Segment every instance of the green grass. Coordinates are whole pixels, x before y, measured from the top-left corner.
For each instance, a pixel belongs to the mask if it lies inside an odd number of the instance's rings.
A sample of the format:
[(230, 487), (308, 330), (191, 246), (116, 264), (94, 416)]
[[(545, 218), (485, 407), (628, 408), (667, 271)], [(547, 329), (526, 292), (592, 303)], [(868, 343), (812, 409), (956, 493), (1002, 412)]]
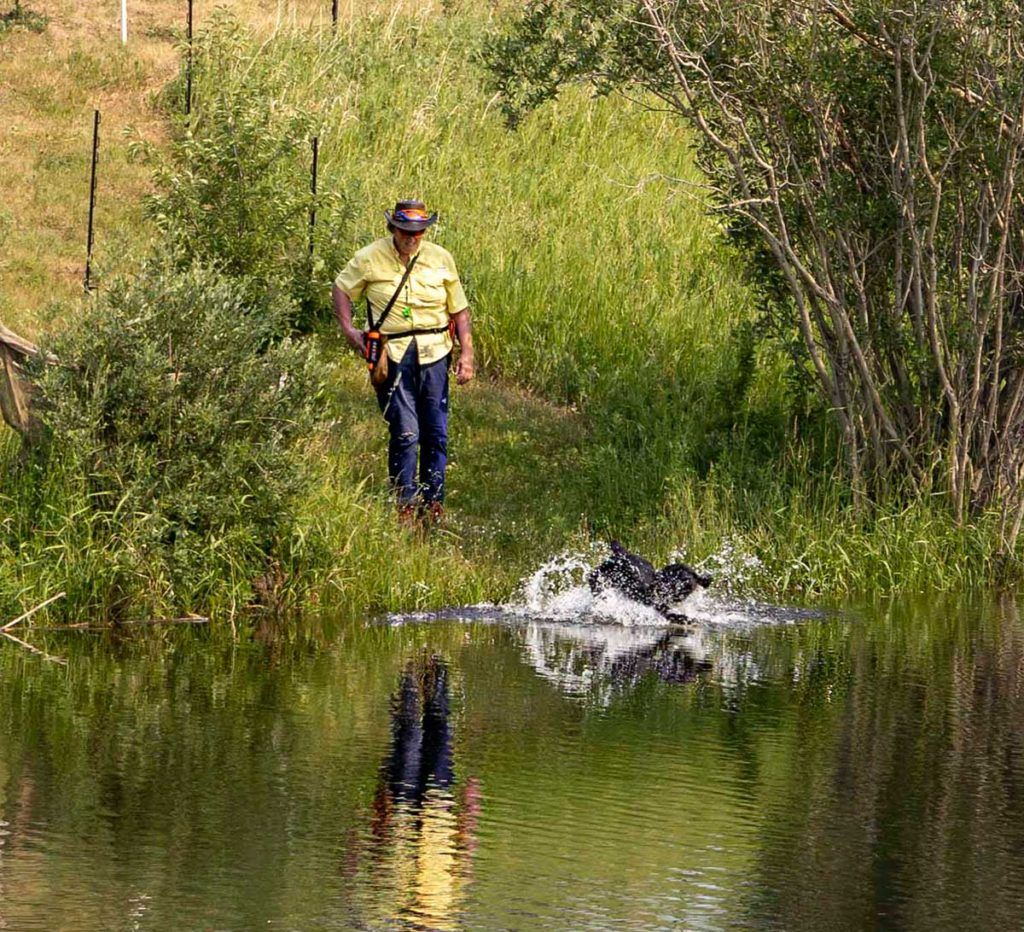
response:
[[(456, 256), (470, 296), (480, 359), (486, 373), (536, 393), (551, 403), (584, 411), (597, 434), (590, 500), (610, 504), (607, 515), (594, 515), (599, 530), (642, 513), (663, 494), (666, 481), (699, 457), (711, 427), (728, 432), (734, 419), (774, 409), (784, 413), (778, 362), (766, 356), (754, 376), (743, 368), (747, 329), (754, 318), (754, 299), (743, 284), (741, 266), (686, 185), (699, 182), (685, 129), (667, 115), (648, 112), (617, 99), (592, 100), (581, 92), (532, 116), (513, 134), (505, 128), (471, 61), (486, 23), (480, 16), (398, 18), (369, 15), (341, 39), (308, 31), (283, 31), (261, 44), (252, 39), (240, 54), (233, 40), (217, 43), (196, 83), (197, 111), (213, 95), (247, 94), (258, 87), (283, 115), (292, 110), (313, 115), (320, 141), (322, 189), (347, 192), (355, 218), (330, 241), (345, 240), (344, 255), (383, 232), (382, 210), (400, 196), (421, 195), (443, 218), (432, 234)], [(297, 150), (290, 170), (296, 186), (305, 183), (309, 152)], [(320, 293), (325, 297), (335, 268), (325, 268)]]
[[(692, 562), (732, 549), (761, 561), (751, 583), (766, 595), (793, 597), (976, 586), (1017, 571), (993, 559), (993, 528), (986, 519), (961, 529), (933, 502), (854, 513), (822, 415), (806, 415), (779, 352), (754, 345), (755, 299), (743, 281), (742, 263), (704, 210), (685, 127), (670, 117), (615, 98), (595, 100), (578, 91), (528, 117), (514, 134), (505, 128), (472, 60), (490, 17), (482, 3), (448, 13), (375, 10), (348, 19), (337, 35), (316, 19), (242, 28), (233, 44), (211, 39), (213, 54), (197, 70), (194, 132), (199, 137), (212, 95), (261, 93), (274, 114), (307, 113), (321, 139), (320, 189), (342, 195), (350, 211), (342, 224), (320, 227), (320, 255), (345, 255), (383, 232), (382, 210), (401, 197), (420, 195), (443, 219), (430, 233), (454, 253), (471, 299), (482, 377), (453, 396), (448, 528), (425, 540), (398, 530), (385, 496), (385, 433), (362, 370), (329, 327), (318, 336), (331, 359), (331, 428), (307, 449), (317, 478), (299, 513), (295, 537), (279, 547), (277, 599), (286, 606), (318, 604), (352, 611), (427, 608), (508, 597), (519, 579), (557, 552), (616, 536), (660, 561), (679, 551)], [(104, 613), (116, 569), (92, 543), (79, 476), (55, 474), (28, 489), (26, 477), (0, 485), (0, 619), (64, 589), (70, 596), (46, 617)], [(145, 76), (133, 65), (83, 54), (64, 57), (75, 81), (114, 93), (141, 94)], [(106, 236), (126, 258), (139, 248), (141, 168), (125, 160), (135, 184)], [(226, 572), (217, 596), (195, 610), (227, 615), (251, 602), (256, 580)], [(81, 171), (81, 158), (59, 147), (34, 156), (52, 178)], [(180, 117), (168, 111), (159, 130), (146, 130), (160, 159), (186, 130)], [(18, 310), (30, 332), (77, 312), (67, 299), (46, 309)], [(158, 580), (138, 580), (137, 610), (158, 613), (171, 602)], [(302, 145), (285, 156), (281, 172), (297, 186), (308, 185), (308, 150)], [(42, 289), (47, 272), (16, 253), (18, 289)], [(60, 249), (70, 235), (62, 224), (40, 223), (34, 235)], [(8, 435), (0, 446), (1, 474), (15, 477), (16, 442)], [(42, 496), (46, 524), (27, 526), (25, 500)], [(316, 269), (321, 306), (336, 268)], [(0, 213), (0, 233), (26, 216), (16, 203), (8, 225)], [(163, 106), (174, 104), (180, 82), (162, 92)], [(52, 113), (44, 87), (33, 106)]]

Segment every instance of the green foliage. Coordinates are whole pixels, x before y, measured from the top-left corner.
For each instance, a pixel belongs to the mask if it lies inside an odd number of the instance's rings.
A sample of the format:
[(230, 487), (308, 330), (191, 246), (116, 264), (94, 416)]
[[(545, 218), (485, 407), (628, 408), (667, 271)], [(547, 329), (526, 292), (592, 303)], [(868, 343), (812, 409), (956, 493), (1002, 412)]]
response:
[(47, 16), (28, 9), (22, 6), (21, 0), (15, 0), (13, 8), (6, 13), (0, 14), (0, 37), (15, 27), (21, 27), (34, 32), (41, 32), (45, 30), (49, 21)]
[(672, 85), (654, 43), (645, 32), (641, 3), (630, 0), (583, 0), (579, 2), (534, 0), (527, 4), (521, 15), (489, 33), (479, 57), (488, 70), (488, 84), (499, 94), (499, 103), (509, 125), (517, 126), (525, 115), (545, 103), (558, 97), (566, 86), (575, 83), (591, 83), (601, 94), (633, 82), (664, 89)]
[[(996, 577), (995, 522), (986, 519), (958, 528), (933, 498), (902, 511), (889, 500), (857, 513), (835, 463), (839, 445), (802, 370), (771, 343), (735, 244), (745, 232), (708, 216), (705, 196), (686, 196), (706, 180), (694, 162), (693, 134), (673, 116), (573, 88), (521, 118), (511, 134), (474, 65), (488, 21), (471, 10), (448, 15), (366, 15), (339, 32), (279, 27), (268, 36), (220, 20), (198, 41), (193, 126), (173, 115), (169, 156), (151, 152), (159, 168), (156, 199), (181, 277), (152, 273), (142, 285), (150, 315), (167, 288), (172, 339), (152, 337), (143, 356), (166, 373), (182, 341), (194, 341), (186, 283), (199, 275), (255, 329), (232, 343), (240, 359), (298, 351), (282, 339), (298, 316), (326, 307), (329, 281), (357, 247), (384, 233), (382, 210), (401, 196), (420, 195), (442, 216), (429, 235), (453, 251), (469, 293), (484, 379), (453, 392), (449, 528), (426, 541), (397, 530), (386, 496), (385, 432), (361, 367), (330, 337), (320, 340), (331, 390), (318, 402), (333, 425), (303, 444), (304, 428), (274, 448), (272, 482), (264, 489), (241, 467), (252, 452), (210, 404), (216, 373), (205, 369), (203, 402), (132, 364), (120, 329), (84, 323), (73, 330), (95, 358), (84, 368), (103, 390), (60, 385), (70, 401), (60, 415), (83, 444), (55, 444), (45, 464), (18, 465), (13, 440), (0, 446), (0, 582), (0, 617), (10, 617), (64, 588), (70, 597), (53, 608), (73, 615), (231, 609), (249, 602), (269, 560), (286, 603), (310, 594), (325, 604), (361, 613), (503, 599), (551, 553), (617, 535), (659, 560), (680, 549), (693, 561), (732, 546), (761, 560), (760, 592), (856, 592), (859, 588), (956, 588)], [(317, 269), (307, 267), (309, 131), (319, 131), (325, 209), (318, 215)], [(599, 24), (597, 0), (576, 10), (593, 18), (593, 61), (631, 34)], [(181, 409), (211, 429), (182, 428), (180, 444), (162, 429)], [(100, 374), (99, 353), (112, 355), (124, 377)], [(171, 112), (181, 111), (181, 80), (164, 97)], [(576, 65), (567, 46), (555, 64), (566, 77)], [(119, 286), (100, 306), (125, 299), (134, 287)], [(311, 476), (283, 469), (298, 456)], [(190, 256), (220, 271), (196, 273)], [(799, 356), (799, 336), (782, 348)]]
[[(305, 330), (328, 311), (328, 272), (340, 262), (338, 248), (351, 215), (343, 183), (311, 195), (312, 140), (319, 130), (313, 112), (291, 99), (279, 59), (253, 46), (240, 26), (221, 10), (195, 38), (195, 93), (191, 118), (181, 117), (167, 151), (139, 144), (135, 149), (153, 162), (156, 189), (145, 205), (165, 243), (175, 250), (185, 265), (195, 261), (214, 265), (224, 273), (256, 283), (257, 289), (279, 282), (299, 303), (292, 322)], [(184, 81), (175, 81), (164, 103), (180, 112), (179, 96)], [(314, 260), (309, 257), (310, 210), (318, 212)]]
[(1017, 378), (1024, 356), (1018, 280), (1024, 252), (1018, 182), (1024, 143), (1018, 128), (1024, 89), (1017, 51), (1024, 38), (1020, 3), (918, 4), (897, 8), (877, 0), (857, 0), (806, 7), (769, 1), (681, 4), (663, 0), (535, 0), (512, 26), (490, 40), (484, 55), (507, 116), (512, 123), (571, 84), (584, 81), (604, 92), (620, 86), (652, 93), (695, 128), (699, 161), (714, 197), (763, 288), (768, 321), (830, 409), (842, 433), (848, 480), (856, 491), (915, 496), (941, 491), (958, 520), (996, 506), (1005, 509), (1005, 550), (1013, 551), (1022, 512), (1018, 474), (1024, 458), (1024, 417)]
[(244, 597), (253, 580), (288, 549), (296, 504), (308, 480), (298, 446), (317, 425), (321, 385), (311, 348), (284, 337), (293, 306), (270, 291), (257, 303), (243, 298), (237, 280), (196, 267), (181, 272), (154, 260), (134, 280), (118, 282), (47, 346), (61, 362), (31, 372), (45, 399), (43, 413), (50, 437), (43, 450), (24, 466), (15, 501), (20, 521), (6, 527), (11, 548), (40, 534), (63, 542), (55, 548), (67, 558), (72, 540), (92, 549), (105, 565), (98, 606), (85, 591), (74, 608), (99, 610), (118, 618), (131, 611), (185, 610), (218, 598)]

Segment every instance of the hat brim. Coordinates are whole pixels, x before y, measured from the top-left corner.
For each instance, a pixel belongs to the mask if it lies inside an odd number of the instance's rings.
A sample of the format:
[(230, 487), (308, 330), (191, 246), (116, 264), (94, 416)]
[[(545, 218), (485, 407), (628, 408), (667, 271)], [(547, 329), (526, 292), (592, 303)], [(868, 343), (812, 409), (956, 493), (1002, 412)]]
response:
[(435, 223), (439, 216), (436, 212), (424, 220), (420, 221), (412, 221), (398, 220), (394, 218), (392, 212), (385, 209), (384, 214), (388, 223), (397, 228), (406, 232), (417, 232), (422, 231)]

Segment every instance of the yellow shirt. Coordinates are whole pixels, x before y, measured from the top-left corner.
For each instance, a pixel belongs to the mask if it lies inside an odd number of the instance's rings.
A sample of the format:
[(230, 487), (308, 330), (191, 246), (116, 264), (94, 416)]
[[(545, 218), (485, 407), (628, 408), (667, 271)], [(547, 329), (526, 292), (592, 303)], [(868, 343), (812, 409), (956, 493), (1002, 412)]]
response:
[[(381, 329), (382, 334), (396, 333), (415, 329), (433, 329), (446, 327), (450, 317), (466, 309), (468, 304), (453, 258), (449, 252), (435, 243), (423, 240), (420, 245), (417, 261)], [(358, 251), (337, 277), (335, 283), (355, 304), (365, 297), (372, 306), (374, 322), (379, 318), (402, 278), (405, 268), (389, 234)], [(453, 344), (448, 332), (388, 340), (387, 351), (391, 361), (400, 362), (411, 340), (415, 340), (420, 364), (427, 364), (442, 359), (451, 352)]]

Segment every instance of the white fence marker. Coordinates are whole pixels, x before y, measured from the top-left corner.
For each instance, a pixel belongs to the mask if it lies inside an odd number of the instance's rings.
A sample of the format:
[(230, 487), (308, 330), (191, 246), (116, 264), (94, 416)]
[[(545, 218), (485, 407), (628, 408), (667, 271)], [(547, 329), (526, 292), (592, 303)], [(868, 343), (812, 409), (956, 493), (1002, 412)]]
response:
[(127, 0), (121, 0), (121, 35), (122, 43), (127, 45), (128, 34), (127, 11)]

